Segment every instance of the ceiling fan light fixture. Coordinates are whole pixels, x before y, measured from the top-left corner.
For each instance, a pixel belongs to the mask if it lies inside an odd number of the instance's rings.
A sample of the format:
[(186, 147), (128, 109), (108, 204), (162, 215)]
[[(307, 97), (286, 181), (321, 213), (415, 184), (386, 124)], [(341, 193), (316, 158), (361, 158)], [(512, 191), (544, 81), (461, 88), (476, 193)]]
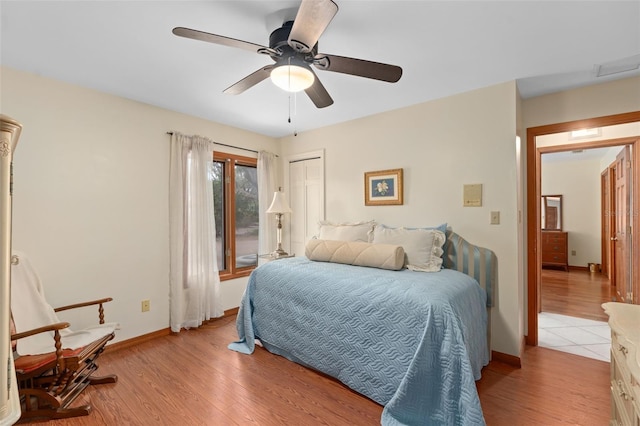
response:
[(296, 92), (309, 88), (314, 82), (314, 75), (311, 70), (302, 66), (285, 64), (274, 68), (271, 72), (270, 77), (274, 84), (285, 91)]

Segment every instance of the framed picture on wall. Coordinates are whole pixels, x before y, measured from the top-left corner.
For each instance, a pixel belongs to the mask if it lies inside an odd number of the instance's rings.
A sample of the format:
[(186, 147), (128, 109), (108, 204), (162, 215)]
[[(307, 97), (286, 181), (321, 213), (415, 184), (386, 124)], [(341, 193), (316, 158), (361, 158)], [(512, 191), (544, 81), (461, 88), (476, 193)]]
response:
[(403, 168), (369, 172), (365, 172), (364, 179), (365, 205), (369, 206), (380, 205), (403, 205)]

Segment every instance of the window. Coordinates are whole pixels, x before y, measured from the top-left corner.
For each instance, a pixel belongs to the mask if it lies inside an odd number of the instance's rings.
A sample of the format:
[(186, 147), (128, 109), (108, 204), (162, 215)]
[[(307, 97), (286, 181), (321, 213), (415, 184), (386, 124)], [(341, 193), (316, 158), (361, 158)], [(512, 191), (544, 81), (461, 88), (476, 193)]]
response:
[(214, 212), (216, 225), (216, 244), (218, 265), (220, 272), (220, 278), (224, 280), (248, 275), (257, 266), (258, 252), (259, 209), (258, 202), (257, 159), (218, 152), (214, 152), (213, 171)]

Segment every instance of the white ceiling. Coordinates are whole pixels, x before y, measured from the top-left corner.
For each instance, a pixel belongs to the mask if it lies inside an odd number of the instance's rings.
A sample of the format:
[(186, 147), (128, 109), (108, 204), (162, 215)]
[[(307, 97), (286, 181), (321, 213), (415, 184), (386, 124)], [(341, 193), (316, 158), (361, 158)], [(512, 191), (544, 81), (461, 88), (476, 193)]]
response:
[(340, 10), (318, 42), (320, 52), (398, 65), (404, 69), (400, 82), (393, 84), (320, 70), (316, 72), (336, 103), (318, 110), (303, 93), (297, 94), (292, 112), (293, 125), (288, 123), (289, 96), (266, 80), (238, 96), (223, 94), (222, 90), (271, 61), (268, 57), (243, 50), (177, 37), (170, 32), (175, 26), (183, 26), (268, 46), (268, 34), (296, 11), (299, 1), (0, 1), (1, 6), (0, 63), (6, 66), (275, 137), (316, 128), (516, 79), (523, 98), (639, 74), (638, 69), (596, 79), (593, 66), (621, 60), (640, 61), (640, 1), (378, 1), (336, 0)]

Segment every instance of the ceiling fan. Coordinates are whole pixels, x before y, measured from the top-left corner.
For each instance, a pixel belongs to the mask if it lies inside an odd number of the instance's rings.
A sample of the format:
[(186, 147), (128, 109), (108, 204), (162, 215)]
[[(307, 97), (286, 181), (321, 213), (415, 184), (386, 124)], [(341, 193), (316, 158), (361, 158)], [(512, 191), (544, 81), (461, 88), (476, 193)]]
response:
[(225, 89), (223, 93), (240, 94), (269, 77), (282, 89), (293, 92), (304, 90), (318, 109), (333, 105), (333, 100), (310, 66), (312, 65), (321, 70), (347, 74), (388, 82), (397, 82), (402, 74), (402, 68), (392, 65), (347, 57), (318, 53), (318, 40), (338, 11), (338, 6), (331, 0), (302, 0), (294, 20), (285, 22), (281, 27), (272, 32), (269, 38), (269, 47), (228, 37), (182, 27), (173, 28), (173, 34), (179, 36), (247, 50), (257, 53), (268, 55), (274, 60), (275, 64), (263, 67)]

